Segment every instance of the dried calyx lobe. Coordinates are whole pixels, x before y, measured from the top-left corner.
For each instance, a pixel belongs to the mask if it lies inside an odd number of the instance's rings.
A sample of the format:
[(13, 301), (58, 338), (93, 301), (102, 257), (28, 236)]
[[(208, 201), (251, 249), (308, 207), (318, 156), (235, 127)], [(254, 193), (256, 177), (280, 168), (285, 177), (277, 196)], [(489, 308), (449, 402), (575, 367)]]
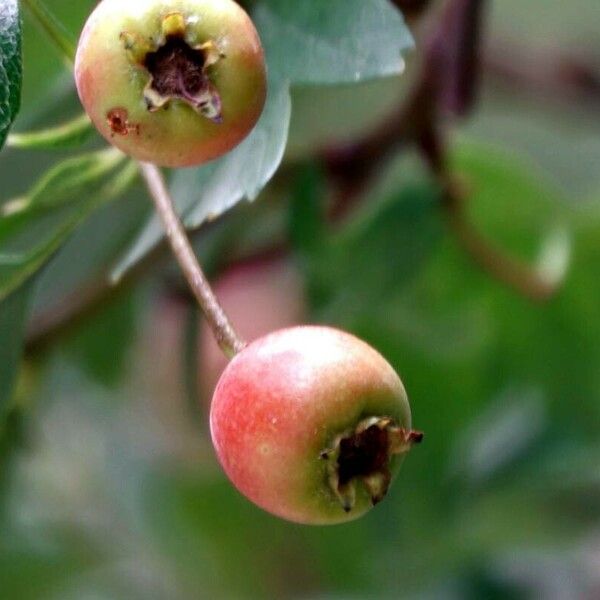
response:
[(144, 93), (149, 110), (157, 110), (163, 107), (172, 99), (183, 100), (204, 116), (217, 123), (222, 121), (221, 99), (218, 92), (208, 76), (208, 68), (217, 61), (214, 45), (210, 42), (194, 49), (179, 35), (170, 35), (161, 47), (145, 55), (143, 65), (152, 77)]
[(352, 431), (339, 436), (335, 440), (332, 448), (322, 452), (322, 458), (328, 461), (328, 472), (329, 484), (339, 500), (344, 510), (348, 512), (353, 509), (356, 499), (356, 486), (360, 481), (364, 485), (374, 505), (382, 500), (388, 490), (391, 480), (390, 461), (393, 455), (404, 454), (415, 444), (422, 440), (423, 433), (405, 429), (396, 425), (391, 418), (382, 417), (365, 419)]

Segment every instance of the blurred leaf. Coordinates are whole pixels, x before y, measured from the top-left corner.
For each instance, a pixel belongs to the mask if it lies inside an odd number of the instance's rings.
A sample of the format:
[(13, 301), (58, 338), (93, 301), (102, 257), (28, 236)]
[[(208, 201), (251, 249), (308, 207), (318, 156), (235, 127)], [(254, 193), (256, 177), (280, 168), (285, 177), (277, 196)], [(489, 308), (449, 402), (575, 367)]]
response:
[[(297, 587), (301, 590), (311, 585), (312, 570), (305, 554), (297, 546), (299, 528), (269, 515), (246, 500), (222, 477), (184, 477), (163, 476), (154, 478), (151, 493), (146, 495), (145, 518), (151, 526), (154, 539), (160, 540), (164, 550), (170, 557), (177, 557), (181, 580), (192, 590), (202, 585), (207, 597), (243, 598), (280, 598), (284, 592), (288, 595)], [(269, 545), (263, 545), (261, 537), (265, 531), (269, 531)], [(293, 574), (306, 573), (306, 580)]]
[(253, 14), (255, 21), (265, 48), (270, 70), (279, 77), (290, 79), (291, 83), (329, 84), (359, 81), (399, 73), (405, 68), (401, 53), (414, 45), (412, 37), (403, 20), (401, 13), (387, 0), (329, 0), (325, 2), (318, 0), (261, 0)]
[(316, 260), (318, 254), (322, 251), (325, 244), (329, 242), (326, 236), (327, 231), (326, 214), (324, 203), (326, 192), (324, 176), (315, 165), (311, 164), (302, 168), (295, 182), (291, 204), (290, 225), (290, 236), (295, 249), (304, 258), (308, 260)]
[(89, 375), (99, 382), (110, 387), (115, 387), (119, 383), (124, 372), (136, 329), (138, 310), (137, 294), (133, 291), (127, 290), (117, 296), (96, 314), (86, 320), (67, 342), (66, 347), (69, 354), (78, 362)]
[(0, 301), (0, 416), (4, 415), (7, 403), (10, 399), (20, 363), (25, 326), (32, 293), (32, 284), (23, 287)]
[(321, 317), (347, 323), (355, 316), (365, 312), (370, 313), (373, 304), (391, 296), (418, 274), (424, 263), (433, 253), (442, 235), (442, 229), (438, 211), (439, 193), (435, 185), (413, 183), (405, 186), (383, 202), (379, 202), (360, 211), (356, 217), (338, 233), (332, 236), (324, 252), (316, 253), (308, 266), (308, 286), (313, 289), (312, 299)]
[(404, 97), (411, 84), (409, 76), (396, 75), (361, 82), (331, 85), (300, 85), (292, 87), (292, 104), (293, 108), (288, 143), (286, 149), (286, 160), (311, 159), (324, 148), (349, 144), (368, 135), (396, 110), (400, 99)]
[(0, 6), (0, 148), (2, 147), (7, 136), (8, 131), (20, 108), (22, 69), (21, 46), (21, 27), (18, 0), (3, 0)]
[(42, 130), (22, 133), (14, 133), (8, 136), (7, 144), (11, 147), (22, 149), (57, 149), (77, 147), (89, 139), (95, 130), (88, 116), (83, 114), (67, 122), (57, 126)]
[(456, 146), (452, 154), (451, 165), (465, 188), (469, 211), (479, 228), (506, 248), (533, 258), (538, 257), (540, 248), (548, 237), (553, 238), (574, 216), (572, 208), (557, 188), (551, 184), (542, 170), (522, 156), (518, 157), (485, 144), (464, 141)]
[(474, 422), (466, 426), (457, 437), (457, 445), (450, 467), (452, 474), (464, 476), (469, 484), (480, 485), (487, 482), (500, 472), (504, 471), (530, 450), (532, 445), (541, 435), (547, 427), (544, 400), (537, 389), (511, 389), (506, 391), (488, 407), (479, 414)]
[[(257, 197), (263, 187), (271, 178), (280, 164), (286, 144), (291, 108), (288, 83), (281, 81), (271, 81), (267, 103), (258, 124), (249, 136), (235, 149), (221, 158), (205, 166), (194, 169), (178, 170), (170, 185), (177, 208), (187, 227), (197, 228), (206, 220), (212, 220), (245, 198), (251, 201)], [(164, 235), (162, 225), (154, 214), (114, 269), (112, 276), (115, 281), (119, 278), (160, 242)]]
[[(0, 217), (0, 299), (4, 298), (43, 266), (61, 246), (73, 231), (97, 206), (118, 196), (130, 185), (137, 172), (133, 163), (129, 163), (99, 188), (91, 192), (85, 188), (90, 182), (88, 177), (72, 172), (73, 165), (69, 164), (64, 171), (60, 167), (45, 181), (39, 186), (45, 193), (40, 196), (39, 189), (34, 188), (31, 203), (26, 199), (22, 206), (7, 215)], [(92, 160), (92, 168), (87, 174), (94, 172), (94, 178), (107, 175), (104, 167), (95, 172), (98, 165)]]
[(48, 170), (25, 196), (4, 204), (0, 213), (0, 218), (34, 208), (46, 209), (55, 207), (63, 203), (81, 200), (81, 196), (85, 196), (96, 190), (100, 181), (121, 162), (125, 161), (125, 156), (111, 147), (105, 150), (82, 155), (64, 160)]
[(85, 539), (77, 539), (68, 532), (61, 532), (63, 539), (56, 535), (50, 542), (46, 540), (46, 548), (32, 542), (18, 543), (11, 539), (12, 535), (4, 536), (13, 543), (0, 545), (0, 587), (5, 598), (18, 598), (22, 600), (39, 600), (52, 597), (67, 598), (67, 594), (74, 581), (74, 573), (83, 573), (89, 569), (97, 568), (101, 564), (99, 552), (91, 547)]
[[(7, 501), (9, 494), (10, 487), (17, 465), (16, 459), (20, 450), (24, 448), (26, 437), (26, 409), (15, 404), (3, 413), (0, 419), (0, 532), (5, 521), (10, 514), (10, 508)], [(0, 547), (0, 556), (2, 552)]]
[(71, 68), (75, 57), (76, 46), (75, 42), (68, 31), (57, 17), (52, 12), (43, 0), (24, 0), (29, 11), (34, 17), (38, 25), (45, 33), (61, 54), (64, 61), (69, 68)]

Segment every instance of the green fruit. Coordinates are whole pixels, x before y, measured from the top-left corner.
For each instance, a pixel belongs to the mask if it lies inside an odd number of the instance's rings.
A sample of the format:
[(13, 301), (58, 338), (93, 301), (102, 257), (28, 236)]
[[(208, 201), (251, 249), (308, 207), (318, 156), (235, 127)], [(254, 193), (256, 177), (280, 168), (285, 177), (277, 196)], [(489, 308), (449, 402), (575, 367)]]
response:
[(75, 61), (75, 79), (80, 98), (88, 114), (101, 134), (122, 151), (140, 160), (170, 167), (198, 165), (218, 157), (232, 149), (244, 139), (255, 125), (263, 109), (266, 95), (266, 77), (263, 51), (255, 28), (245, 11), (234, 0), (102, 0), (90, 16), (81, 35)]

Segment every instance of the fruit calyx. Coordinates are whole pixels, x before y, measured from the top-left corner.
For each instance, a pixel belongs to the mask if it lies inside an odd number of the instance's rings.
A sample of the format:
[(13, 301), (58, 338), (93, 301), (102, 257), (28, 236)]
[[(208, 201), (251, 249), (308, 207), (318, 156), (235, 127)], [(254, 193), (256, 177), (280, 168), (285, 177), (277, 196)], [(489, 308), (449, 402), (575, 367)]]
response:
[(149, 80), (144, 89), (143, 95), (148, 110), (153, 113), (164, 107), (173, 99), (182, 100), (203, 116), (216, 123), (222, 123), (222, 105), (219, 93), (209, 76), (209, 69), (224, 57), (214, 41), (210, 40), (198, 45), (193, 45), (188, 39), (185, 19), (181, 13), (171, 13), (162, 18), (160, 42), (154, 45), (132, 32), (122, 32), (120, 36), (131, 62), (147, 71)]
[(390, 417), (371, 417), (361, 421), (354, 430), (348, 431), (336, 436), (331, 447), (321, 453), (321, 458), (327, 461), (328, 483), (346, 512), (350, 512), (356, 503), (356, 486), (359, 481), (364, 485), (374, 505), (381, 501), (387, 493), (391, 480), (390, 461), (393, 456), (407, 453), (413, 445), (422, 441), (424, 433), (399, 427)]

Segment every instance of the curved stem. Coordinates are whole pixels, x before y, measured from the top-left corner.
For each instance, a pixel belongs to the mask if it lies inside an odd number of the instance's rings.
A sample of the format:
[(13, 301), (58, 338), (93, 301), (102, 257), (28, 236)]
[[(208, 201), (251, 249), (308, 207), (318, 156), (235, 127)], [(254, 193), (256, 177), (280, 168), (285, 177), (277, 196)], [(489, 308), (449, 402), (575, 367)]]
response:
[(152, 164), (140, 162), (139, 167), (160, 218), (163, 223), (168, 241), (177, 260), (208, 322), (219, 345), (229, 359), (246, 346), (242, 338), (237, 334), (219, 303), (197, 260), (183, 225), (175, 210), (173, 202), (159, 168)]
[(547, 301), (561, 288), (561, 280), (556, 281), (545, 277), (534, 268), (506, 254), (501, 248), (497, 247), (488, 240), (469, 222), (464, 207), (464, 201), (458, 193), (450, 191), (456, 188), (452, 186), (447, 191), (443, 204), (449, 225), (459, 243), (471, 258), (485, 271), (509, 287), (533, 301)]

